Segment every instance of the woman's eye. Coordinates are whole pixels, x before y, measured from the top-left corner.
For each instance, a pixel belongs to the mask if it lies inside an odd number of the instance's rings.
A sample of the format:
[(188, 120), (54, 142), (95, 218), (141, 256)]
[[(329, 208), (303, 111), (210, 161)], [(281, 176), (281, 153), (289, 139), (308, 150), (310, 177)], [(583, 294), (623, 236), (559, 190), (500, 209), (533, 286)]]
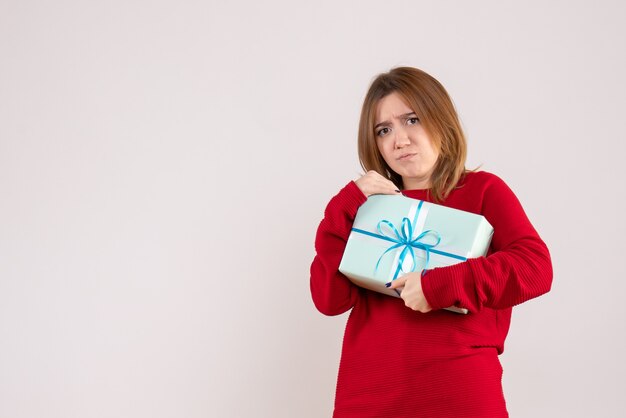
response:
[(419, 121), (420, 120), (416, 117), (412, 118), (407, 119), (407, 123), (411, 125), (417, 124)]
[(388, 133), (389, 129), (387, 128), (383, 128), (379, 130), (376, 134), (378, 136), (382, 136)]

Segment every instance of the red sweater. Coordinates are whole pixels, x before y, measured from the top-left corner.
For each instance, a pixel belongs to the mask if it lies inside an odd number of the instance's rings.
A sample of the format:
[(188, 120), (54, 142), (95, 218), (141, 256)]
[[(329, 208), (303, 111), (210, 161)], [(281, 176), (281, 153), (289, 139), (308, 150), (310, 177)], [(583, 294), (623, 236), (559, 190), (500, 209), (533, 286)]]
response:
[[(337, 270), (358, 208), (367, 199), (354, 182), (350, 182), (329, 203), (318, 229), (315, 244), (317, 254), (311, 266), (311, 294), (317, 310), (327, 315), (337, 315), (352, 309), (346, 326), (336, 391), (334, 417), (507, 417), (507, 413), (501, 385), (502, 370), (497, 355), (503, 351), (513, 306), (549, 291), (552, 279), (552, 267), (548, 249), (531, 224), (517, 198), (501, 179), (488, 172), (469, 173), (441, 204), (485, 216), (495, 230), (488, 255), (447, 267), (435, 268), (422, 277), (423, 292), (433, 311), (425, 314), (406, 308), (403, 300), (357, 287)], [(432, 202), (426, 190), (404, 190), (404, 196)], [(471, 313), (462, 315), (441, 309), (453, 305), (466, 307)]]

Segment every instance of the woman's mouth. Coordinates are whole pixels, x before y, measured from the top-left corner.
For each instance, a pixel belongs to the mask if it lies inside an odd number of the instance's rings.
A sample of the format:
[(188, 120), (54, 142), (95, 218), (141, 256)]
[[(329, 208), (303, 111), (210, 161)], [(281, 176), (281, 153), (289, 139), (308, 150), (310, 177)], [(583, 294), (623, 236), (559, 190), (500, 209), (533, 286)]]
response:
[(403, 154), (396, 159), (399, 161), (403, 161), (411, 159), (412, 157), (416, 155), (416, 153), (405, 153), (407, 154)]

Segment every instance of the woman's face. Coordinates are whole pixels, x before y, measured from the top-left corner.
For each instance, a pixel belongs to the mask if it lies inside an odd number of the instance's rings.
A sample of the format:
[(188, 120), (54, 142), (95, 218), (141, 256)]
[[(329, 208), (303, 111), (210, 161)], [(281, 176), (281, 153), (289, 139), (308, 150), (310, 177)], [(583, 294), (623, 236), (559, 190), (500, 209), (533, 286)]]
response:
[(374, 131), (378, 148), (385, 161), (391, 169), (402, 177), (404, 189), (425, 189), (431, 186), (430, 179), (439, 155), (438, 151), (413, 111), (404, 101), (398, 93), (393, 92), (380, 100), (377, 105)]

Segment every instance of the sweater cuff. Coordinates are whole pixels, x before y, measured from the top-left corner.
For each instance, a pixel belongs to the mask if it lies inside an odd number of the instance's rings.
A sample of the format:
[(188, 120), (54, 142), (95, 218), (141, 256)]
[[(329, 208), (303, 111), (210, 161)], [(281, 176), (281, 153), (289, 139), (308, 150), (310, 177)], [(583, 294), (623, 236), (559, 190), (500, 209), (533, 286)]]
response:
[(460, 288), (466, 263), (460, 263), (450, 266), (442, 267), (427, 271), (427, 273), (422, 275), (421, 279), (422, 289), (427, 302), (433, 310), (441, 309), (456, 305), (460, 302)]

